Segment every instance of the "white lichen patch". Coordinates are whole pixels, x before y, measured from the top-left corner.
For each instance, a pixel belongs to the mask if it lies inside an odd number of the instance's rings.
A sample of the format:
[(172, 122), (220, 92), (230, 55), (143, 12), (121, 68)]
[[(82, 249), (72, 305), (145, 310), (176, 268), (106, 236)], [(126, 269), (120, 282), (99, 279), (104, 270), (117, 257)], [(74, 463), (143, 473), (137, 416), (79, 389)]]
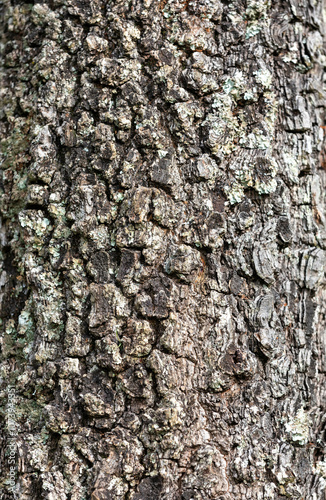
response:
[(43, 212), (40, 210), (24, 210), (19, 215), (19, 221), (22, 228), (24, 228), (24, 235), (27, 240), (31, 245), (33, 249), (41, 250), (43, 246), (44, 241), (44, 237), (52, 230), (52, 227), (49, 219), (45, 217)]
[(245, 14), (245, 18), (248, 23), (246, 33), (246, 37), (247, 39), (252, 37), (259, 33), (266, 25), (268, 21), (267, 12), (271, 5), (270, 0), (248, 0), (247, 6)]
[(25, 257), (25, 265), (29, 278), (37, 285), (33, 294), (33, 298), (35, 314), (37, 320), (43, 337), (49, 340), (55, 340), (63, 329), (62, 317), (63, 301), (63, 295), (61, 289), (62, 282), (55, 272), (45, 270), (41, 265), (38, 265), (38, 260), (31, 253)]
[[(244, 197), (244, 189), (253, 188), (260, 194), (267, 194), (275, 192), (277, 185), (275, 177), (278, 171), (278, 166), (272, 155), (272, 150), (275, 133), (275, 127), (278, 114), (278, 101), (275, 93), (270, 90), (272, 83), (272, 75), (262, 62), (259, 69), (255, 74), (257, 86), (252, 87), (242, 71), (237, 70), (233, 75), (225, 80), (223, 86), (223, 91), (213, 95), (213, 101), (211, 105), (212, 112), (208, 114), (202, 123), (206, 137), (206, 144), (214, 155), (221, 160), (238, 150), (240, 154), (239, 161), (235, 168), (229, 167), (236, 172), (230, 186), (225, 186), (225, 191), (231, 204), (241, 202)], [(237, 114), (233, 111), (238, 105), (239, 100), (249, 101), (248, 104), (256, 102), (259, 88), (262, 88), (264, 104), (264, 115), (255, 128), (248, 129), (245, 112), (241, 111)], [(254, 150), (264, 150), (264, 164), (262, 170), (255, 162), (242, 161), (242, 156), (240, 152), (243, 148)]]
[(244, 94), (244, 99), (250, 101), (248, 100), (252, 101), (254, 99), (254, 95), (252, 91), (246, 91)]
[(287, 63), (294, 63), (294, 64), (298, 63), (300, 56), (300, 50), (298, 42), (294, 42), (292, 46), (290, 47), (289, 51), (282, 56), (282, 60)]
[(223, 85), (223, 89), (226, 94), (231, 94), (236, 101), (242, 98), (253, 100), (257, 100), (256, 92), (257, 88), (250, 88), (250, 85), (245, 76), (243, 72), (237, 69), (232, 77), (233, 78), (227, 78)]
[(267, 14), (267, 11), (271, 4), (270, 0), (249, 0), (247, 4), (246, 14), (246, 18), (249, 20), (254, 20), (259, 18), (261, 19), (265, 19)]
[(266, 156), (264, 157), (254, 157), (252, 161), (246, 161), (242, 159), (239, 166), (237, 162), (230, 166), (230, 170), (233, 171), (233, 174), (236, 181), (230, 186), (226, 186), (224, 189), (231, 204), (237, 203), (243, 199), (244, 195), (244, 189), (253, 188), (260, 194), (267, 194), (275, 192), (277, 185), (276, 176), (278, 169), (276, 161), (270, 156)]
[(109, 233), (107, 227), (102, 224), (92, 231), (90, 231), (88, 235), (89, 237), (95, 245), (97, 250), (102, 249), (107, 247), (109, 243)]
[(259, 22), (253, 22), (247, 27), (246, 34), (246, 39), (250, 38), (256, 35), (262, 30), (262, 26), (257, 23)]
[(137, 41), (141, 35), (140, 31), (134, 23), (125, 21), (121, 22), (119, 18), (116, 18), (116, 22), (120, 32), (121, 33), (122, 45), (126, 53), (132, 53), (136, 48)]
[(33, 321), (31, 313), (29, 309), (29, 303), (28, 305), (21, 313), (18, 319), (18, 331), (20, 335), (25, 335), (30, 332), (33, 327)]
[(289, 421), (285, 425), (285, 429), (289, 436), (292, 442), (301, 446), (307, 444), (309, 437), (309, 431), (310, 419), (308, 413), (304, 411), (303, 407), (298, 410), (295, 416), (290, 418)]
[(29, 446), (29, 459), (30, 463), (36, 470), (40, 471), (44, 471), (47, 469), (48, 457), (48, 451), (43, 441), (42, 435), (40, 434), (32, 435), (30, 434), (24, 437)]
[(235, 101), (242, 99), (253, 101), (257, 101), (258, 98), (257, 93), (257, 87), (252, 87), (252, 83), (248, 81), (248, 79), (242, 71), (236, 70), (232, 77), (227, 77), (223, 85), (223, 89), (225, 93), (231, 95)]
[(232, 183), (232, 187), (227, 185), (224, 189), (228, 199), (231, 204), (240, 203), (243, 199), (245, 195), (244, 194), (244, 187), (239, 184), (239, 183), (236, 182)]
[(326, 485), (326, 461), (320, 461), (316, 463), (316, 464), (313, 468), (313, 472), (317, 475), (319, 476), (320, 483), (321, 489), (325, 489)]
[(232, 90), (234, 87), (234, 81), (228, 80), (225, 84), (226, 91), (223, 93), (218, 93), (214, 95), (214, 99), (212, 105), (213, 112), (208, 114), (202, 125), (203, 127), (207, 128), (207, 135), (206, 142), (212, 153), (219, 156), (229, 155), (238, 147), (236, 144), (236, 138), (242, 135), (245, 129), (245, 124), (242, 120), (240, 124), (238, 118), (233, 114), (233, 107), (234, 99), (232, 95)]
[(256, 127), (253, 131), (246, 136), (241, 137), (239, 143), (244, 146), (250, 149), (268, 149), (271, 145), (271, 139), (269, 135), (265, 133), (261, 130), (257, 128)]
[(277, 187), (277, 183), (276, 179), (273, 179), (269, 182), (257, 182), (256, 180), (255, 187), (255, 188), (259, 194), (267, 194), (275, 192)]
[(271, 88), (272, 80), (272, 75), (270, 71), (265, 67), (266, 68), (261, 68), (261, 69), (254, 73), (257, 83), (260, 83), (264, 88), (269, 89)]
[(21, 338), (22, 344), (22, 353), (27, 359), (33, 347), (33, 342), (35, 334), (35, 327), (34, 320), (31, 309), (32, 309), (32, 300), (30, 299), (26, 304), (24, 308), (20, 314), (18, 318), (17, 333)]

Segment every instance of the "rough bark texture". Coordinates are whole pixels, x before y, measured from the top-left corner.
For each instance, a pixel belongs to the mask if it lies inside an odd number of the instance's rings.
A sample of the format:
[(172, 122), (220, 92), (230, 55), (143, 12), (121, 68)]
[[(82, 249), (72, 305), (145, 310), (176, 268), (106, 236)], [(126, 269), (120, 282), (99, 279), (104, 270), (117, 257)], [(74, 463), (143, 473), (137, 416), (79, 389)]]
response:
[[(17, 393), (17, 499), (158, 500), (323, 499), (326, 482), (325, 439), (326, 302), (325, 271), (326, 229), (325, 225), (324, 80), (325, 54), (324, 7), (320, 0), (249, 1), (182, 0), (53, 0), (32, 4), (17, 0), (4, 0), (2, 7), (3, 66), (2, 71), (2, 260), (1, 413), (5, 424), (8, 383)], [(1, 499), (12, 499), (6, 455), (7, 433), (4, 425), (1, 432)]]

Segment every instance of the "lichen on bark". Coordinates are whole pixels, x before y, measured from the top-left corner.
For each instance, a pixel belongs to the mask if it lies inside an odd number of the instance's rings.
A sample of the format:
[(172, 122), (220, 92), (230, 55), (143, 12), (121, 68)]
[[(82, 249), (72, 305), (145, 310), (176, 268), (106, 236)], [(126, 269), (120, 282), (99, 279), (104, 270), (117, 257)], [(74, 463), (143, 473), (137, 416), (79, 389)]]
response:
[[(1, 498), (62, 500), (102, 499), (227, 500), (301, 498), (316, 500), (325, 499), (325, 373), (326, 369), (325, 302), (326, 213), (325, 208), (325, 7), (321, 0), (287, 1), (151, 0), (53, 0), (29, 4), (21, 0), (4, 0), (1, 9), (2, 64), (1, 69), (1, 269), (0, 280), (1, 312), (0, 391), (1, 412)], [(16, 456), (14, 494), (11, 487), (8, 454), (8, 386), (15, 388)]]

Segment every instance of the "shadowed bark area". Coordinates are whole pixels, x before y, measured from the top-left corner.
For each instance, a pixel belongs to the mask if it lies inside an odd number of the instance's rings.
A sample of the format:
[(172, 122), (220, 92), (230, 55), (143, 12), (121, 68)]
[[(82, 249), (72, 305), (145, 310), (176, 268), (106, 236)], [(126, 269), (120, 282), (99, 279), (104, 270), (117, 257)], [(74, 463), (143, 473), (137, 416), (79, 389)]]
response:
[[(40, 500), (240, 500), (325, 499), (326, 473), (325, 445), (326, 417), (326, 327), (325, 90), (325, 6), (320, 0), (236, 0), (232, 2), (215, 0), (48, 0), (43, 3), (3, 0), (1, 11), (2, 54), (1, 85), (1, 290), (0, 416), (3, 424), (0, 431), (1, 499)], [(16, 429), (15, 492), (10, 481), (10, 413)], [(15, 391), (15, 412), (11, 398), (8, 387)]]

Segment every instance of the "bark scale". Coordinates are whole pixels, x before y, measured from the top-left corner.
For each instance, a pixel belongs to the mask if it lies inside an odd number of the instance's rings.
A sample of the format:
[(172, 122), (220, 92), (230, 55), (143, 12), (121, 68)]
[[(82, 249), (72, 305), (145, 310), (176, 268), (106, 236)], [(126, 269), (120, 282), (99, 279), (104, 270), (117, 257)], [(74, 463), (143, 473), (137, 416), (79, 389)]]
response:
[(1, 498), (62, 500), (103, 499), (155, 500), (323, 499), (326, 482), (325, 439), (325, 303), (325, 94), (324, 84), (325, 54), (324, 5), (318, 0), (263, 1), (173, 0), (154, 1), (54, 0), (42, 3), (5, 0), (2, 5), (2, 70), (1, 307), (1, 489)]

